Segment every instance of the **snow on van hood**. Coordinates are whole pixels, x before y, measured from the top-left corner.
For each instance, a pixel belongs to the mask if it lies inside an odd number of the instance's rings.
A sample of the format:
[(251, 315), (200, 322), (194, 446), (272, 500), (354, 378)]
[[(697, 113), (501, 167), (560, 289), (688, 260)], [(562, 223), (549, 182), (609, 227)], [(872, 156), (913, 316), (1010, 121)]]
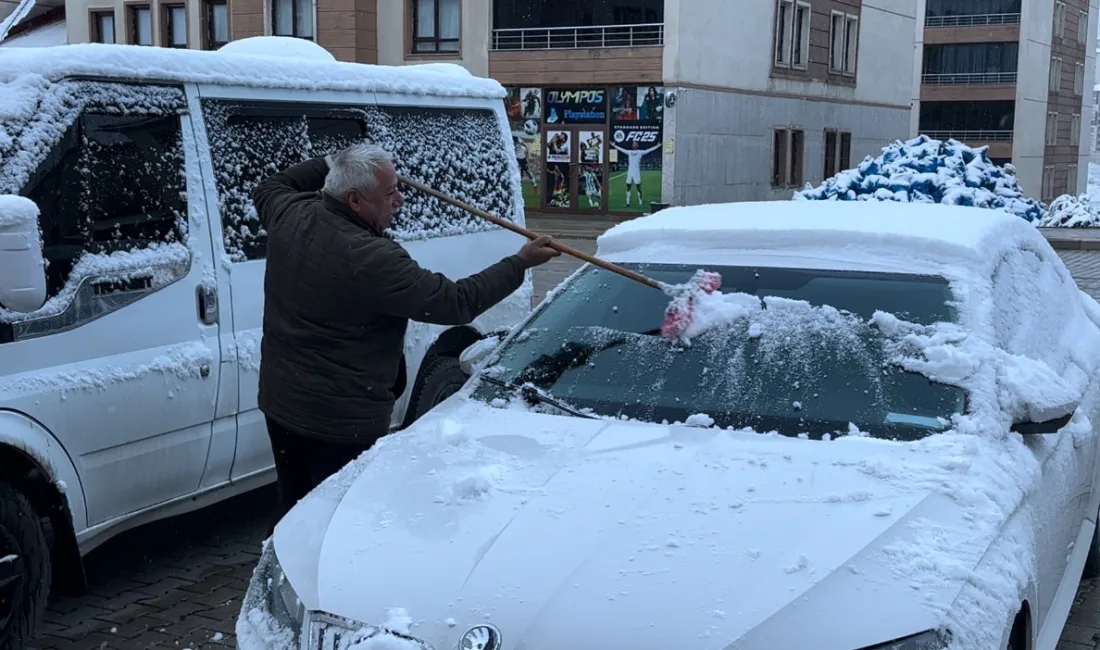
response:
[[(508, 647), (536, 650), (574, 646), (581, 637), (587, 647), (727, 647), (863, 647), (947, 624), (984, 628), (976, 633), (1000, 635), (1000, 625), (965, 625), (950, 607), (1037, 474), (1036, 461), (1017, 436), (997, 440), (948, 432), (913, 443), (895, 443), (854, 435), (826, 442), (739, 431), (564, 417), (489, 407), (457, 394), (406, 431), (389, 436), (302, 501), (277, 527), (273, 541), (281, 565), (306, 607), (378, 625), (393, 608), (405, 608), (413, 621), (412, 633), (439, 648), (453, 648), (468, 627), (489, 621), (500, 629)], [(982, 585), (986, 592), (1019, 593), (1020, 568), (1032, 554), (1025, 548), (1012, 548), (1017, 565)]]

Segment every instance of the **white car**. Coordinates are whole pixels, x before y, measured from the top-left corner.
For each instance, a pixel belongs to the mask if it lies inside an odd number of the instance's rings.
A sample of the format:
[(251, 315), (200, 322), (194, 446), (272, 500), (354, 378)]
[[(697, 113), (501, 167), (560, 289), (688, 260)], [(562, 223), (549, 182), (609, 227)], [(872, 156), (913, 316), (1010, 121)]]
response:
[[(82, 555), (126, 528), (201, 507), (274, 481), (273, 457), (257, 394), (267, 237), (252, 206), (251, 189), (265, 177), (303, 159), (368, 139), (395, 151), (399, 171), (522, 224), (523, 202), (500, 85), (452, 65), (389, 67), (335, 62), (322, 48), (301, 39), (264, 37), (232, 42), (217, 52), (93, 44), (0, 50), (0, 648), (17, 648), (30, 641), (49, 588), (70, 593), (83, 589)], [(466, 382), (457, 355), (488, 332), (517, 323), (531, 312), (530, 277), (522, 289), (465, 327), (411, 324), (405, 352), (409, 387), (394, 406), (394, 429), (414, 420)], [(517, 251), (523, 238), (412, 191), (392, 233), (421, 265), (457, 280)]]
[(575, 648), (794, 650), (1051, 649), (1058, 642), (1081, 576), (1100, 573), (1096, 534), (1100, 305), (1079, 290), (1060, 259), (1032, 224), (1001, 212), (974, 208), (869, 202), (772, 202), (676, 208), (618, 225), (598, 240), (599, 255), (666, 283), (682, 283), (700, 268), (721, 273), (726, 317), (684, 346), (656, 336), (668, 298), (660, 292), (589, 265), (567, 280), (498, 346), (471, 347), (463, 358), (482, 367), (465, 387), (407, 430), (387, 437), (304, 499), (280, 522), (257, 567), (237, 624), (240, 649), (553, 650)]

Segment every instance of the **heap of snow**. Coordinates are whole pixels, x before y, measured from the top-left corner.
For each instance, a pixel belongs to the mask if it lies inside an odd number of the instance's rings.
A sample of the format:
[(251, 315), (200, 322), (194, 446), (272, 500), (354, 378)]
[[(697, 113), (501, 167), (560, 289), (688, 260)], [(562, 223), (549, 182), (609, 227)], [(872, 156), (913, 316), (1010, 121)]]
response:
[(324, 62), (336, 62), (335, 57), (323, 47), (309, 40), (298, 38), (278, 36), (256, 36), (233, 41), (225, 44), (218, 51), (224, 54), (279, 57), (284, 57)]
[(991, 162), (984, 147), (972, 148), (954, 139), (943, 142), (921, 135), (907, 142), (896, 141), (882, 149), (882, 154), (876, 158), (866, 157), (857, 168), (843, 171), (814, 188), (810, 186), (794, 195), (794, 200), (865, 200), (931, 203), (1001, 209), (1031, 222), (1042, 217), (1045, 211), (1042, 203), (1026, 197), (1020, 187), (1013, 166), (998, 167)]
[(1083, 228), (1100, 227), (1100, 217), (1092, 207), (1087, 194), (1077, 195), (1065, 194), (1054, 200), (1050, 205), (1046, 214), (1035, 223), (1039, 227), (1052, 227)]

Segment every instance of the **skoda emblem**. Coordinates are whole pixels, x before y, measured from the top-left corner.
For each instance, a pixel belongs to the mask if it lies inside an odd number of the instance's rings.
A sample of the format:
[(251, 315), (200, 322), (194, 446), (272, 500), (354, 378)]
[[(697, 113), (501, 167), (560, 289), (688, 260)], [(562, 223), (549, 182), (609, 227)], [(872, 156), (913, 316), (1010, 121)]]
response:
[(493, 625), (489, 624), (481, 624), (468, 629), (461, 638), (458, 644), (458, 650), (501, 650), (502, 646), (501, 635), (500, 631)]

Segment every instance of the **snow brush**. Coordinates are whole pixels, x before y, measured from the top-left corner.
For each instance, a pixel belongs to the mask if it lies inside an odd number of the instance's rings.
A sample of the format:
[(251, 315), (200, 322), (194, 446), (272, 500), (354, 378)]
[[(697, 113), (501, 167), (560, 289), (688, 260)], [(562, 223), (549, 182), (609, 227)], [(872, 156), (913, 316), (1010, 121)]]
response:
[[(661, 336), (672, 341), (683, 342), (695, 325), (696, 306), (705, 296), (717, 292), (721, 286), (721, 275), (715, 272), (698, 270), (687, 283), (678, 285), (663, 283), (566, 245), (552, 240), (549, 247), (562, 253), (644, 285), (661, 291), (671, 298), (659, 331)], [(540, 235), (514, 223), (486, 212), (416, 181), (401, 175), (397, 175), (398, 181), (414, 189), (465, 211), (530, 240), (538, 239)]]

